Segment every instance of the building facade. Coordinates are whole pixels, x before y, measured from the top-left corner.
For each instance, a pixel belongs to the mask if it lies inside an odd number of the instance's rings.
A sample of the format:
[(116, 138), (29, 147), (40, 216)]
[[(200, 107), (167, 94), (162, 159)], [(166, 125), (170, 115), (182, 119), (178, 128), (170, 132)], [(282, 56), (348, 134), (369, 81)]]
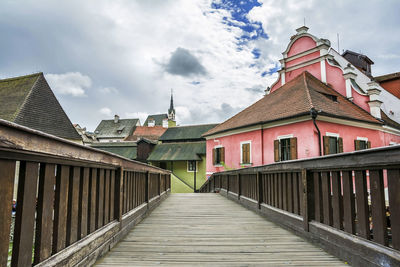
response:
[[(280, 77), (266, 92), (265, 96), (257, 102), (203, 135), (207, 141), (207, 176), (214, 172), (251, 166), (257, 166), (275, 162), (351, 151), (400, 143), (400, 103), (398, 98), (383, 88), (372, 79), (370, 65), (360, 69), (331, 47), (329, 40), (318, 38), (308, 33), (308, 27), (300, 27), (292, 38), (280, 61), (282, 68), (278, 72)], [(365, 58), (367, 65), (374, 62)]]

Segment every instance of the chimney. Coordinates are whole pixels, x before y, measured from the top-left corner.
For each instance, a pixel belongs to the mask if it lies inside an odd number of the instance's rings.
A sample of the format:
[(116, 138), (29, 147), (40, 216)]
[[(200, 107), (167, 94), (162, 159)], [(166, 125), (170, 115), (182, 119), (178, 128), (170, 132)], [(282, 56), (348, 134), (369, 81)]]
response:
[(344, 72), (343, 76), (345, 80), (346, 88), (346, 96), (351, 102), (353, 99), (351, 85), (351, 80), (355, 80), (357, 76), (358, 75), (354, 72), (354, 68), (350, 65), (352, 64), (349, 64), (344, 68)]
[(118, 123), (119, 121), (119, 117), (120, 116), (116, 115), (114, 117), (114, 123)]
[(368, 103), (370, 107), (370, 111), (371, 115), (379, 119), (381, 119), (381, 107), (382, 101), (379, 100), (379, 95), (381, 92), (381, 91), (378, 86), (379, 86), (378, 83), (373, 81), (374, 82), (370, 82), (367, 84), (368, 86), (367, 92), (369, 96), (370, 100)]

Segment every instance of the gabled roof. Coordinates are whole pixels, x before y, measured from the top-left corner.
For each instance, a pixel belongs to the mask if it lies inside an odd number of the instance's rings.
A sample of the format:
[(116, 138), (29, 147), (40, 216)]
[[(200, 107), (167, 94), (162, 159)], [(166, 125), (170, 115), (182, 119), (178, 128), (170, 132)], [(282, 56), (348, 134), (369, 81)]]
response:
[(312, 107), (322, 115), (367, 122), (371, 123), (382, 124), (382, 122), (375, 118), (370, 114), (344, 97), (329, 86), (325, 84), (308, 72), (306, 71), (279, 88), (221, 124), (207, 132), (202, 136), (206, 136), (230, 130), (258, 124), (280, 120), (309, 114)]
[(147, 160), (150, 161), (174, 161), (193, 160), (197, 160), (197, 161), (201, 160), (200, 155), (206, 155), (206, 144), (204, 140), (200, 142), (194, 142), (172, 143), (164, 143), (156, 145), (152, 152)]
[(375, 77), (374, 78), (380, 85), (392, 94), (398, 98), (400, 98), (400, 86), (386, 86), (384, 83), (398, 80), (400, 83), (400, 72), (395, 72), (397, 73), (393, 73)]
[(388, 74), (374, 77), (374, 81), (375, 80), (378, 82), (382, 82), (396, 79), (400, 79), (400, 72), (396, 72), (394, 73)]
[(148, 120), (151, 118), (155, 120), (155, 125), (158, 126), (162, 126), (162, 123), (164, 119), (168, 119), (168, 115), (166, 114), (156, 114), (152, 115), (149, 115), (146, 119), (144, 124), (142, 125), (144, 126), (148, 126)]
[(158, 140), (167, 129), (161, 126), (148, 127), (146, 126), (137, 126), (133, 133), (130, 136), (126, 137), (124, 141), (135, 141), (139, 139), (140, 138), (144, 138), (152, 140)]
[(213, 128), (218, 124), (204, 124), (202, 125), (196, 125), (186, 126), (172, 127), (167, 129), (165, 133), (161, 136), (159, 140), (164, 142), (169, 141), (196, 141), (205, 140), (202, 136), (204, 133)]
[(43, 72), (19, 77), (0, 80), (0, 118), (37, 130), (60, 137), (75, 140), (82, 140), (58, 101), (44, 77)]
[(124, 138), (132, 134), (134, 131), (139, 120), (140, 119), (119, 119), (117, 123), (113, 120), (102, 120), (95, 130), (95, 134), (97, 138)]
[(137, 157), (137, 146), (136, 142), (109, 142), (105, 143), (94, 143), (90, 145), (92, 147), (98, 149), (116, 154), (124, 157), (130, 159), (136, 159)]

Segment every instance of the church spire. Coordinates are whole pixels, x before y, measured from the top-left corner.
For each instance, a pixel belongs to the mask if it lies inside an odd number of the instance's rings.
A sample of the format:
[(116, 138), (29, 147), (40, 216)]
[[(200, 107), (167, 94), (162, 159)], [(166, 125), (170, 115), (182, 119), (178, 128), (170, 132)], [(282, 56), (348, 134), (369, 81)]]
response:
[(175, 111), (173, 101), (173, 90), (171, 89), (170, 107), (168, 110), (168, 118), (169, 120), (173, 120), (174, 122), (175, 118)]

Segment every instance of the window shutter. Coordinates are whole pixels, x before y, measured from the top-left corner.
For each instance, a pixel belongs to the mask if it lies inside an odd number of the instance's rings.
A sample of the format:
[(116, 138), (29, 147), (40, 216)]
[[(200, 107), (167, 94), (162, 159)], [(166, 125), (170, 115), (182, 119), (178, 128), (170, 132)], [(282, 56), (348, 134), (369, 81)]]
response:
[(341, 153), (343, 152), (343, 138), (339, 137), (338, 140), (338, 152)]
[(279, 140), (274, 140), (274, 161), (277, 162), (278, 162), (280, 158), (279, 157)]
[(222, 146), (220, 150), (221, 152), (221, 164), (222, 162), (225, 163), (225, 148), (223, 147)]
[(367, 144), (367, 148), (371, 148), (371, 141), (368, 141)]
[(355, 148), (356, 152), (358, 150), (360, 150), (360, 140), (354, 140)]
[(250, 144), (246, 144), (246, 163), (251, 163), (250, 160)]
[(293, 137), (295, 138), (290, 138), (290, 158), (291, 160), (296, 159), (297, 159), (297, 137)]
[(215, 147), (212, 151), (212, 159), (213, 165), (216, 165), (216, 151)]
[(329, 137), (327, 136), (323, 136), (323, 143), (324, 151), (324, 155), (328, 155), (329, 153), (330, 148), (329, 145)]

